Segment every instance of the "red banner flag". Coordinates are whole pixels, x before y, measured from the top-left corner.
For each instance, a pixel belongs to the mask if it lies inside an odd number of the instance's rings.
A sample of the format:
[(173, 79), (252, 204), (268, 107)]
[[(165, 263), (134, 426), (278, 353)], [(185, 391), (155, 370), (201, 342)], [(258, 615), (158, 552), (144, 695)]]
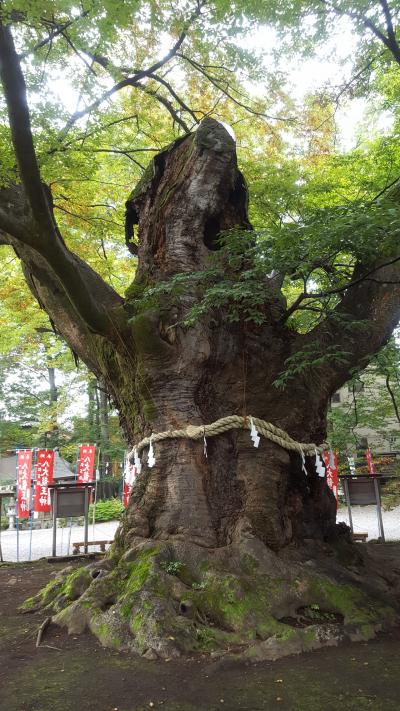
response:
[(48, 486), (53, 483), (54, 473), (54, 450), (37, 450), (36, 471), (35, 498), (34, 505), (34, 512), (51, 512), (51, 505), (50, 494)]
[(17, 503), (17, 516), (20, 518), (29, 518), (30, 512), (31, 481), (32, 463), (32, 450), (19, 450), (17, 456), (17, 488), (18, 492)]
[(322, 455), (326, 469), (326, 481), (328, 486), (332, 491), (335, 497), (338, 506), (338, 467), (337, 454), (331, 450), (329, 451), (324, 451)]
[(130, 494), (132, 490), (136, 476), (136, 468), (127, 458), (124, 473), (124, 481), (123, 494), (124, 498), (123, 503), (125, 510), (128, 504)]
[(372, 454), (370, 448), (368, 448), (365, 455), (366, 457), (368, 469), (369, 474), (374, 474), (375, 472), (374, 466), (372, 458)]
[(77, 481), (83, 483), (93, 482), (94, 467), (96, 446), (92, 445), (85, 444), (80, 446), (79, 451), (79, 459), (77, 475)]

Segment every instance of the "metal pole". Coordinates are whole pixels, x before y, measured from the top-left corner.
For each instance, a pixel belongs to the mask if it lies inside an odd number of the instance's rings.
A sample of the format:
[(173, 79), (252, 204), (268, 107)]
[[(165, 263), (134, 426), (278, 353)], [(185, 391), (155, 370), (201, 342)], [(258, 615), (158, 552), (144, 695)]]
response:
[[(30, 520), (29, 524), (30, 528), (29, 543), (29, 556), (28, 560), (31, 561), (32, 551), (32, 545), (33, 525), (33, 515), (32, 508), (30, 510)], [(31, 503), (30, 501), (31, 508), (32, 506), (32, 495), (31, 497)]]
[(57, 526), (57, 507), (58, 503), (57, 501), (57, 497), (58, 493), (56, 488), (53, 491), (53, 534), (52, 553), (53, 557), (56, 557), (56, 546)]
[(85, 486), (84, 507), (84, 552), (88, 554), (88, 509), (89, 503), (88, 505), (89, 497), (89, 487)]
[(69, 555), (70, 549), (71, 540), (72, 526), (72, 517), (70, 517), (69, 520), (69, 529), (68, 542), (67, 551), (67, 555)]
[(2, 502), (3, 500), (1, 496), (0, 497), (0, 562), (3, 562), (3, 557), (1, 541), (1, 533), (2, 515)]
[(378, 523), (378, 527), (381, 540), (384, 544), (385, 540), (382, 515), (381, 508), (381, 503), (379, 486), (378, 482), (376, 478), (374, 478), (374, 487), (376, 500), (376, 504)]
[(95, 489), (94, 500), (93, 511), (92, 530), (92, 534), (93, 542), (95, 539), (95, 516), (96, 512), (97, 494), (97, 482), (96, 480)]
[(100, 454), (102, 448), (98, 447), (97, 452), (97, 467), (95, 473), (95, 482), (96, 480), (94, 499), (93, 513), (92, 526), (92, 534), (93, 542), (95, 539), (95, 517), (96, 513), (97, 495), (97, 485), (100, 480)]
[(30, 528), (29, 551), (29, 561), (31, 561), (32, 553), (32, 546), (33, 524), (33, 517), (34, 495), (34, 490), (36, 478), (36, 450), (33, 450), (33, 456), (32, 469), (31, 480), (30, 503)]
[[(77, 481), (78, 472), (80, 457), (80, 450), (81, 444), (79, 444), (78, 447), (77, 452), (77, 456), (75, 468), (75, 481)], [(70, 517), (69, 520), (69, 529), (68, 540), (67, 555), (71, 554), (70, 553), (71, 536), (72, 530), (72, 517)]]
[(80, 457), (80, 447), (83, 445), (79, 444), (78, 447), (77, 451), (77, 455), (75, 467), (75, 480), (77, 480), (78, 472), (78, 468)]
[(18, 504), (19, 500), (18, 471), (18, 456), (19, 450), (16, 450), (16, 517), (17, 539), (17, 562), (19, 562), (19, 513)]
[(346, 479), (343, 479), (345, 495), (348, 511), (349, 521), (352, 534), (354, 533), (352, 517), (350, 501), (349, 489), (348, 488), (348, 483)]

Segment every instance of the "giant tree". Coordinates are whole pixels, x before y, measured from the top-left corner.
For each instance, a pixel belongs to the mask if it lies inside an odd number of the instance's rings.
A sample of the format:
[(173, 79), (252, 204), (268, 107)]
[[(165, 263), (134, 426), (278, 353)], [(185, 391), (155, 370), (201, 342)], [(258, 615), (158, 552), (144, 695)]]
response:
[[(386, 203), (373, 202), (360, 220), (359, 207), (321, 211), (301, 222), (281, 221), (281, 240), (274, 231), (254, 232), (249, 220), (246, 181), (238, 168), (235, 141), (219, 121), (194, 112), (159, 70), (177, 56), (216, 90), (215, 72), (225, 68), (201, 64), (181, 48), (188, 32), (186, 25), (168, 55), (147, 68), (131, 70), (85, 44), (85, 34), (71, 37), (68, 32), (81, 18), (75, 12), (64, 22), (45, 15), (48, 32), (35, 46), (43, 49), (65, 34), (76, 55), (85, 57), (89, 79), (97, 66), (119, 81), (70, 117), (64, 129), (47, 142), (28, 107), (26, 84), (21, 68), (24, 52), (17, 52), (10, 26), (15, 21), (15, 42), (27, 15), (5, 4), (0, 27), (0, 70), (13, 148), (0, 193), (0, 240), (19, 256), (29, 288), (64, 339), (107, 388), (117, 408), (126, 440), (141, 458), (141, 469), (109, 558), (70, 577), (60, 576), (27, 606), (51, 605), (57, 614), (54, 619), (74, 633), (89, 627), (105, 644), (136, 649), (150, 656), (171, 656), (186, 650), (246, 645), (252, 655), (274, 656), (349, 636), (366, 637), (396, 614), (387, 603), (389, 586), (397, 583), (393, 573), (365, 583), (356, 566), (365, 560), (335, 529), (335, 500), (315, 467), (315, 450), (325, 439), (327, 406), (332, 393), (388, 339), (398, 320), (400, 300), (395, 194)], [(57, 159), (70, 141), (79, 140), (84, 151), (90, 124), (78, 135), (72, 132), (77, 122), (127, 85), (144, 92), (169, 112), (181, 128), (175, 141), (156, 154), (135, 189), (119, 198), (126, 206), (126, 241), (130, 254), (138, 257), (134, 278), (124, 298), (68, 246), (57, 219), (54, 195), (44, 176), (57, 170)], [(305, 288), (287, 302), (288, 287), (301, 282)], [(195, 22), (203, 11), (200, 3), (186, 22)], [(250, 438), (251, 418), (263, 436)], [(236, 97), (225, 83), (224, 94), (230, 101)], [(191, 130), (183, 117), (191, 116), (197, 130)], [(167, 95), (154, 90), (154, 82), (161, 84)]]

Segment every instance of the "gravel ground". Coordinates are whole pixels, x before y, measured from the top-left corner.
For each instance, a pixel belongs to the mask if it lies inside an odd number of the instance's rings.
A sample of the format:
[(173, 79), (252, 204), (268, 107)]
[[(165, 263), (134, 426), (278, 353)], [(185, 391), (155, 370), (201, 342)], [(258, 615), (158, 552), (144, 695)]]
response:
[[(19, 561), (36, 560), (43, 557), (47, 557), (52, 555), (52, 529), (32, 530), (31, 556), (29, 555), (30, 547), (30, 530), (19, 531)], [(79, 542), (84, 540), (84, 526), (72, 526), (71, 529), (69, 527), (57, 529), (57, 555), (66, 555), (72, 553), (72, 543)], [(118, 526), (119, 521), (112, 521), (108, 522), (100, 523), (95, 524), (93, 536), (93, 525), (89, 525), (89, 542), (93, 540), (113, 540), (115, 532)], [(4, 561), (17, 561), (17, 532), (7, 530), (1, 532), (1, 544)], [(98, 547), (93, 546), (89, 548), (89, 552), (100, 550)]]
[[(31, 558), (29, 554), (30, 542), (30, 531), (26, 530), (19, 533), (19, 561), (34, 560), (52, 555), (52, 529), (44, 529), (42, 530), (33, 530), (32, 535)], [(354, 532), (368, 532), (370, 540), (378, 537), (378, 529), (376, 511), (375, 506), (352, 506)], [(85, 529), (81, 526), (73, 526), (70, 533), (69, 527), (57, 529), (57, 555), (66, 555), (72, 552), (72, 542), (83, 541)], [(385, 535), (386, 541), (400, 540), (400, 505), (393, 510), (382, 512)], [(4, 561), (17, 561), (17, 531), (1, 531), (1, 543)], [(89, 527), (89, 540), (112, 540), (118, 525), (118, 521), (107, 522), (95, 524), (94, 536), (92, 524)], [(337, 522), (343, 521), (348, 524), (347, 508), (340, 507), (338, 511)], [(90, 551), (99, 550), (99, 547), (90, 547)]]
[[(368, 532), (368, 540), (378, 538), (378, 528), (376, 506), (352, 506), (352, 515), (354, 532)], [(398, 506), (390, 511), (382, 511), (382, 515), (385, 538), (387, 541), (400, 540), (400, 506)], [(348, 524), (347, 507), (343, 508), (338, 509), (337, 519), (338, 523), (342, 521)]]

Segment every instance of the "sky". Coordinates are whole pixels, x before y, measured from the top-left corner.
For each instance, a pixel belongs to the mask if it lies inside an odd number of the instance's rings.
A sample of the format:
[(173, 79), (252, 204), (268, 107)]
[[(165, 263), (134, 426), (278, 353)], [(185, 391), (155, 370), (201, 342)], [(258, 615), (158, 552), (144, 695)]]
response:
[[(344, 17), (337, 20), (336, 30), (312, 58), (295, 58), (290, 61), (286, 55), (277, 66), (286, 78), (285, 86), (289, 94), (301, 105), (307, 95), (325, 88), (340, 90), (341, 86), (353, 77), (353, 61), (357, 48), (357, 37), (350, 19)], [(358, 140), (359, 129), (366, 120), (371, 121), (370, 107), (365, 99), (357, 98), (350, 99), (345, 93), (338, 106), (335, 116), (338, 132), (338, 148), (345, 152), (354, 148)], [(267, 70), (271, 70), (275, 63), (280, 40), (271, 28), (260, 27), (251, 34), (250, 44), (265, 54), (264, 62)], [(379, 116), (375, 120), (374, 128), (379, 131), (386, 131), (390, 129), (393, 119), (390, 113), (379, 112)]]

